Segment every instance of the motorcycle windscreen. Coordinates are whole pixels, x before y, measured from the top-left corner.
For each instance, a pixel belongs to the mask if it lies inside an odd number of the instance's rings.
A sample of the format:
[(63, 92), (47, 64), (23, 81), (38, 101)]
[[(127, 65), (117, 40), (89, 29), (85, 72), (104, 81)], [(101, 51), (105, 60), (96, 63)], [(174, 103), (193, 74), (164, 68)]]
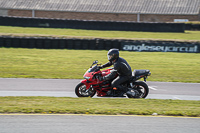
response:
[(86, 76), (86, 79), (89, 79), (89, 77), (93, 77), (93, 74), (97, 68), (97, 65), (93, 66), (93, 67), (88, 69), (84, 75), (83, 77), (85, 78)]

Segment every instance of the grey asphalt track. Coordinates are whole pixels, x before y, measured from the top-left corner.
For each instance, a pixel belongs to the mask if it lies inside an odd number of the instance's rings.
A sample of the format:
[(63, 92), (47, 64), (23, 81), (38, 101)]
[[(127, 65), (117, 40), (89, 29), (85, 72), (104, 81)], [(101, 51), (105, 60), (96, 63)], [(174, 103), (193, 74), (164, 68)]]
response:
[[(80, 82), (80, 79), (34, 79), (12, 78), (0, 78), (0, 96), (45, 96), (66, 97), (77, 97), (74, 92), (74, 89), (76, 85)], [(170, 99), (189, 100), (200, 100), (200, 83), (186, 83), (164, 82), (154, 82), (146, 81), (149, 86), (150, 90), (149, 94), (146, 98), (155, 99)]]
[(188, 118), (166, 117), (155, 117), (133, 116), (107, 116), (85, 115), (0, 115), (0, 132), (3, 133), (131, 133), (188, 133), (199, 133), (200, 129), (200, 118)]

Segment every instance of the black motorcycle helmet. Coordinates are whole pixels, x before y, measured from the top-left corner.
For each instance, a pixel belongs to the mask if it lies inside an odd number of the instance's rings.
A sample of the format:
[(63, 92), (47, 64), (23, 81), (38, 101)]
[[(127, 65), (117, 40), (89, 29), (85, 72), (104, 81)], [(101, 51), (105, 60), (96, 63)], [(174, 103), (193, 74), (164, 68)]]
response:
[(112, 49), (110, 49), (107, 54), (108, 60), (112, 62), (113, 60), (114, 62), (114, 60), (119, 58), (119, 50), (114, 48)]

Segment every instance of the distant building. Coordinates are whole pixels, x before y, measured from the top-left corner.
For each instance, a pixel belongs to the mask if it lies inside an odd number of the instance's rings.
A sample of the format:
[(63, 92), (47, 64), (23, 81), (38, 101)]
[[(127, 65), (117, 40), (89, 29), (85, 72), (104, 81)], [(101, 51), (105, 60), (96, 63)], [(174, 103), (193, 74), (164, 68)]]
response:
[(89, 20), (118, 21), (127, 21), (150, 22), (165, 22), (184, 21), (182, 22), (189, 21), (200, 21), (200, 0), (0, 0), (0, 16), (13, 16), (28, 17), (57, 18), (68, 19), (85, 20)]

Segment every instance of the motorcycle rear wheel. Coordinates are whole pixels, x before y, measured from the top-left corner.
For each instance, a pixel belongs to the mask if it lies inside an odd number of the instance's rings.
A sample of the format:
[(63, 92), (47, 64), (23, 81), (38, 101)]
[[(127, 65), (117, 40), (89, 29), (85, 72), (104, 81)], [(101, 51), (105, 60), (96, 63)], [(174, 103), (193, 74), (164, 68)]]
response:
[(134, 83), (134, 88), (132, 89), (138, 91), (140, 95), (138, 97), (134, 97), (129, 95), (126, 96), (129, 98), (146, 98), (149, 92), (149, 90), (148, 86), (145, 82), (141, 81), (138, 81)]
[(90, 88), (89, 90), (86, 89), (86, 85), (82, 83), (79, 83), (75, 88), (75, 94), (79, 97), (92, 97), (96, 94), (96, 90), (94, 88)]

